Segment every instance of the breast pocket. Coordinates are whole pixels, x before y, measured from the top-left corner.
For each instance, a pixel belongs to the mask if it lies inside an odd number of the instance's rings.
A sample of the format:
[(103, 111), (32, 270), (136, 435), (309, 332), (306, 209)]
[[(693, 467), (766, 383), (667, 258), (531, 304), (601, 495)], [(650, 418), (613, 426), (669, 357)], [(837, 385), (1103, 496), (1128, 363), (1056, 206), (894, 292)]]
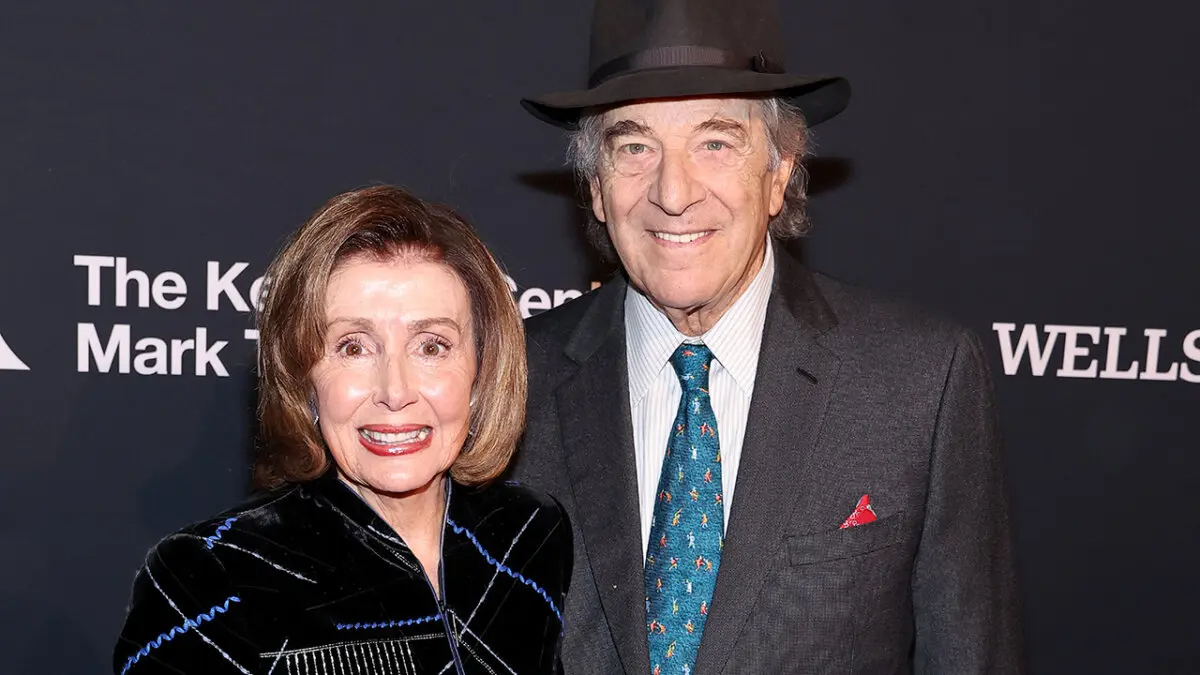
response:
[(899, 512), (871, 523), (835, 530), (791, 537), (787, 541), (789, 560), (791, 565), (805, 565), (847, 559), (891, 547), (900, 541), (903, 533), (903, 512)]

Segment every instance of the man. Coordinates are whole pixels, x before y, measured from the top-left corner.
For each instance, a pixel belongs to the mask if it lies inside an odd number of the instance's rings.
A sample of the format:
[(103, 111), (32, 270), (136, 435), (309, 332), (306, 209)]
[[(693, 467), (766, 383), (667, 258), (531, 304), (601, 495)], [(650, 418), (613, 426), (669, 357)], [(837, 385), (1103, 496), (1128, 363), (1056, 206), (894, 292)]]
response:
[(590, 191), (595, 241), (618, 256), (623, 273), (596, 291), (528, 322), (531, 410), (516, 477), (550, 491), (564, 503), (575, 526), (575, 567), (566, 609), (563, 660), (568, 674), (917, 673), (1018, 673), (1023, 665), (1006, 496), (989, 376), (978, 338), (951, 322), (869, 295), (807, 270), (774, 242), (804, 229), (804, 154), (808, 128), (841, 112), (850, 97), (845, 79), (792, 76), (780, 67), (778, 25), (768, 0), (597, 0), (593, 24), (590, 88), (523, 101), (538, 118), (573, 130), (571, 154)]

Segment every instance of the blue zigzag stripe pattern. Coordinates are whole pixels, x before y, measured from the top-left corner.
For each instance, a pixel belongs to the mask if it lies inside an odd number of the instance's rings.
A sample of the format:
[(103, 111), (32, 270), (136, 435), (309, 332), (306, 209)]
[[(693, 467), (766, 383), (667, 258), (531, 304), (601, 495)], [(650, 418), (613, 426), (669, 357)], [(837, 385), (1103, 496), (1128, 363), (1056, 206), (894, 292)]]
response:
[(239, 603), (240, 599), (236, 596), (231, 596), (222, 603), (211, 608), (207, 613), (203, 613), (192, 619), (188, 619), (180, 626), (174, 627), (148, 643), (128, 659), (120, 673), (123, 675), (142, 658), (158, 647), (193, 628), (197, 628), (205, 622), (212, 621), (216, 614), (222, 614), (229, 610), (230, 603)]
[(562, 614), (547, 592), (534, 581), (525, 577), (504, 565), (495, 558), (487, 551), (470, 531), (447, 518), (447, 522), (455, 533), (465, 536), (493, 567), (534, 590), (548, 603), (551, 609), (562, 624)]
[(235, 516), (227, 519), (219, 526), (215, 530), (213, 535), (204, 538), (205, 543), (207, 548), (211, 550), (213, 547), (215, 542), (221, 539), (223, 532), (228, 531), (231, 527), (231, 526), (238, 518)]
[(350, 630), (373, 629), (401, 627), (420, 624), (441, 620), (442, 615), (439, 613), (434, 615), (425, 617), (404, 620), (372, 623), (340, 623), (336, 624), (336, 630)]

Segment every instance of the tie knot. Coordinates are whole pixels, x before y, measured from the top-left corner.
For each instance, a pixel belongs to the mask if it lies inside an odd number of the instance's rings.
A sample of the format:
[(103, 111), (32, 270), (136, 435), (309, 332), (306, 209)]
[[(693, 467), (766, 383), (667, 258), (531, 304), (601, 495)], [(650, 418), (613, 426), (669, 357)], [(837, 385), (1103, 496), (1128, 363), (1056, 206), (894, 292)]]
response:
[(713, 354), (709, 348), (702, 344), (685, 344), (679, 346), (671, 356), (670, 361), (678, 376), (684, 391), (691, 391), (701, 388), (707, 390), (709, 378), (709, 368), (713, 358)]

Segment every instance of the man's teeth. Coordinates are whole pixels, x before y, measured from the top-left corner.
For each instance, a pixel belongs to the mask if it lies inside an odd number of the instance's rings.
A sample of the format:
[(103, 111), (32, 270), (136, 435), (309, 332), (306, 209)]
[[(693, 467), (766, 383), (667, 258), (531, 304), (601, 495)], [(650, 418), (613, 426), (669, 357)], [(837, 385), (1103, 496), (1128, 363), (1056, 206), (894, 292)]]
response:
[(662, 232), (651, 232), (656, 238), (675, 243), (690, 243), (708, 234), (708, 231), (685, 234), (674, 234)]
[(385, 433), (377, 432), (365, 429), (360, 429), (359, 432), (365, 439), (378, 443), (385, 444), (395, 444), (416, 441), (422, 441), (426, 439), (431, 430), (427, 427), (415, 431), (403, 433)]

